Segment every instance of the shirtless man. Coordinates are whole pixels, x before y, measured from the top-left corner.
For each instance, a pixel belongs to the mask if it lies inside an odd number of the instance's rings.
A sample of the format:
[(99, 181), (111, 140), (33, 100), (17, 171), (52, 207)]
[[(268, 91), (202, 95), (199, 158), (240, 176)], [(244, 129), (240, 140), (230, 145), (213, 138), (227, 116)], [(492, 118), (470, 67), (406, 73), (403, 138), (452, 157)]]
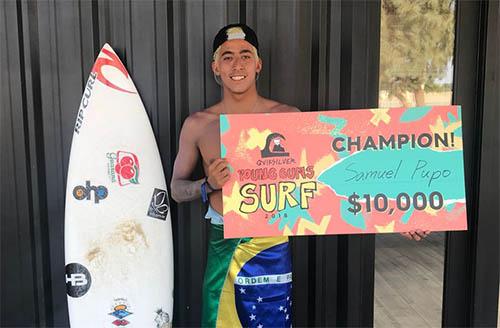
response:
[[(252, 253), (257, 253), (252, 261), (261, 268), (269, 268), (269, 275), (291, 276), (291, 263), (287, 237), (265, 238), (223, 239), (222, 196), (221, 189), (231, 176), (227, 160), (220, 157), (219, 115), (224, 114), (285, 112), (298, 112), (297, 108), (282, 104), (259, 96), (256, 87), (256, 79), (262, 68), (262, 62), (258, 53), (258, 41), (254, 31), (244, 24), (233, 24), (222, 28), (214, 39), (212, 69), (216, 80), (223, 89), (223, 97), (222, 101), (204, 110), (190, 115), (185, 121), (180, 134), (179, 149), (174, 165), (171, 187), (172, 198), (179, 203), (200, 198), (208, 200), (209, 206), (206, 218), (211, 220), (207, 267), (204, 280), (203, 295), (202, 326), (214, 326), (231, 327), (257, 325), (278, 327), (291, 325), (291, 277), (289, 283), (258, 288), (254, 286), (240, 286), (235, 283), (236, 274), (248, 277), (245, 262), (239, 259), (238, 255)], [(201, 158), (206, 178), (195, 181), (190, 179), (195, 166)], [(401, 234), (409, 239), (420, 240), (427, 235), (428, 231), (417, 230)], [(251, 291), (257, 292), (260, 297), (252, 299)], [(278, 138), (275, 147), (280, 146)], [(266, 255), (259, 258), (259, 252)]]
[[(185, 121), (180, 134), (179, 151), (175, 161), (171, 184), (172, 198), (178, 202), (190, 201), (201, 197), (205, 200), (208, 196), (209, 207), (206, 218), (211, 220), (207, 267), (204, 280), (202, 326), (230, 327), (256, 325), (271, 326), (291, 326), (291, 263), (287, 237), (265, 238), (223, 239), (222, 196), (221, 189), (231, 176), (227, 160), (220, 157), (219, 114), (287, 112), (298, 112), (297, 108), (282, 104), (259, 96), (256, 87), (256, 80), (262, 68), (262, 61), (259, 56), (257, 36), (253, 30), (244, 24), (233, 24), (222, 28), (214, 39), (212, 69), (216, 80), (223, 88), (223, 99), (218, 103), (204, 110), (190, 115)], [(249, 249), (256, 254), (251, 262), (260, 267), (270, 268), (269, 275), (281, 274), (290, 278), (289, 283), (264, 286), (239, 286), (234, 283), (236, 275), (248, 277), (251, 267), (248, 259), (242, 260), (237, 255), (248, 253)], [(201, 155), (205, 178), (195, 181), (189, 179)], [(241, 268), (240, 272), (233, 272), (232, 267)], [(251, 292), (259, 293), (259, 297), (252, 297)], [(265, 256), (259, 257), (259, 252), (266, 252)], [(275, 311), (276, 315), (270, 315), (270, 311)], [(269, 297), (265, 297), (267, 291)]]

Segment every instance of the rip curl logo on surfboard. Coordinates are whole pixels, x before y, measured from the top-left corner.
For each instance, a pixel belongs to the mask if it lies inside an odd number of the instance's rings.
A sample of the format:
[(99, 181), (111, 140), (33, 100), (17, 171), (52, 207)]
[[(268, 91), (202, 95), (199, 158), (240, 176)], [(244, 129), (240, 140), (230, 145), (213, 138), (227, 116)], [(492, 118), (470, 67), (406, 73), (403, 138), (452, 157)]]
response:
[(106, 156), (108, 159), (108, 175), (112, 183), (117, 182), (121, 186), (125, 186), (131, 184), (139, 184), (139, 173), (140, 167), (138, 157), (133, 153), (125, 151), (119, 150), (120, 151), (107, 153)]
[(88, 106), (89, 106), (93, 91), (94, 84), (97, 78), (97, 74), (93, 71), (90, 75), (86, 85), (84, 93), (82, 97), (81, 101), (77, 115), (77, 118), (75, 124), (74, 130), (76, 134), (79, 134), (84, 121), (85, 114)]
[(137, 92), (124, 89), (118, 86), (114, 83), (109, 80), (109, 76), (106, 76), (103, 72), (102, 68), (105, 66), (110, 66), (116, 68), (120, 72), (129, 80), (129, 75), (126, 69), (123, 65), (118, 56), (114, 53), (112, 49), (108, 46), (111, 49), (107, 49), (107, 44), (102, 49), (93, 67), (92, 72), (97, 74), (97, 80), (98, 80), (105, 85), (113, 89), (123, 92), (133, 94)]
[(108, 313), (110, 315), (116, 318), (112, 323), (114, 325), (118, 327), (125, 326), (129, 324), (130, 322), (124, 318), (132, 314), (129, 303), (128, 302), (125, 298), (118, 298), (114, 300), (112, 307), (112, 312)]

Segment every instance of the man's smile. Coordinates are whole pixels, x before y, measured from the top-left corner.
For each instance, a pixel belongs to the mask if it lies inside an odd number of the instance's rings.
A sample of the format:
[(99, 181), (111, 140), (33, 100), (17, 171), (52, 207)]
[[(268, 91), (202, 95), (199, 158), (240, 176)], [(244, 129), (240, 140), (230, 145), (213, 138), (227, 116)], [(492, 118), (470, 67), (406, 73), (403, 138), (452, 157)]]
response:
[(229, 77), (231, 78), (230, 79), (234, 81), (240, 81), (246, 78), (246, 75), (233, 75)]

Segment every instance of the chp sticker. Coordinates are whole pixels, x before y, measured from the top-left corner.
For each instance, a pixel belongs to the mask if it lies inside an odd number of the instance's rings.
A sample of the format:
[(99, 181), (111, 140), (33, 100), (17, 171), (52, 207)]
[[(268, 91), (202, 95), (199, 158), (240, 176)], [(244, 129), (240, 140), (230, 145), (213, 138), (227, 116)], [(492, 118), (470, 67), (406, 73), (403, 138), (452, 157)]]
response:
[(66, 275), (65, 277), (67, 294), (72, 297), (77, 298), (85, 295), (88, 291), (91, 285), (91, 277), (90, 273), (86, 267), (78, 263), (71, 263), (66, 265), (65, 269)]
[(158, 219), (165, 220), (167, 216), (169, 208), (168, 195), (167, 191), (161, 189), (155, 188), (151, 199), (147, 214), (149, 216)]

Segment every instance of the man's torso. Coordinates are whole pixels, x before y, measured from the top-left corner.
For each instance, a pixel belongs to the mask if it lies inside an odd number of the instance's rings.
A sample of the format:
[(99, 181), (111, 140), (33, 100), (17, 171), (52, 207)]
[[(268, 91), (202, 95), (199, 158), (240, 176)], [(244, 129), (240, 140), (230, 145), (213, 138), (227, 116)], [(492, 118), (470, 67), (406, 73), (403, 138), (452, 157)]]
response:
[[(193, 131), (189, 131), (196, 134), (196, 144), (202, 158), (202, 162), (205, 175), (208, 175), (208, 168), (211, 163), (220, 157), (220, 133), (219, 116), (224, 112), (221, 104), (219, 103), (203, 111), (192, 114), (195, 123), (193, 126)], [(270, 100), (262, 98), (261, 105), (254, 111), (257, 113), (290, 112), (299, 111), (296, 108)], [(209, 196), (210, 205), (219, 213), (223, 214), (222, 201), (222, 191), (213, 191)]]

